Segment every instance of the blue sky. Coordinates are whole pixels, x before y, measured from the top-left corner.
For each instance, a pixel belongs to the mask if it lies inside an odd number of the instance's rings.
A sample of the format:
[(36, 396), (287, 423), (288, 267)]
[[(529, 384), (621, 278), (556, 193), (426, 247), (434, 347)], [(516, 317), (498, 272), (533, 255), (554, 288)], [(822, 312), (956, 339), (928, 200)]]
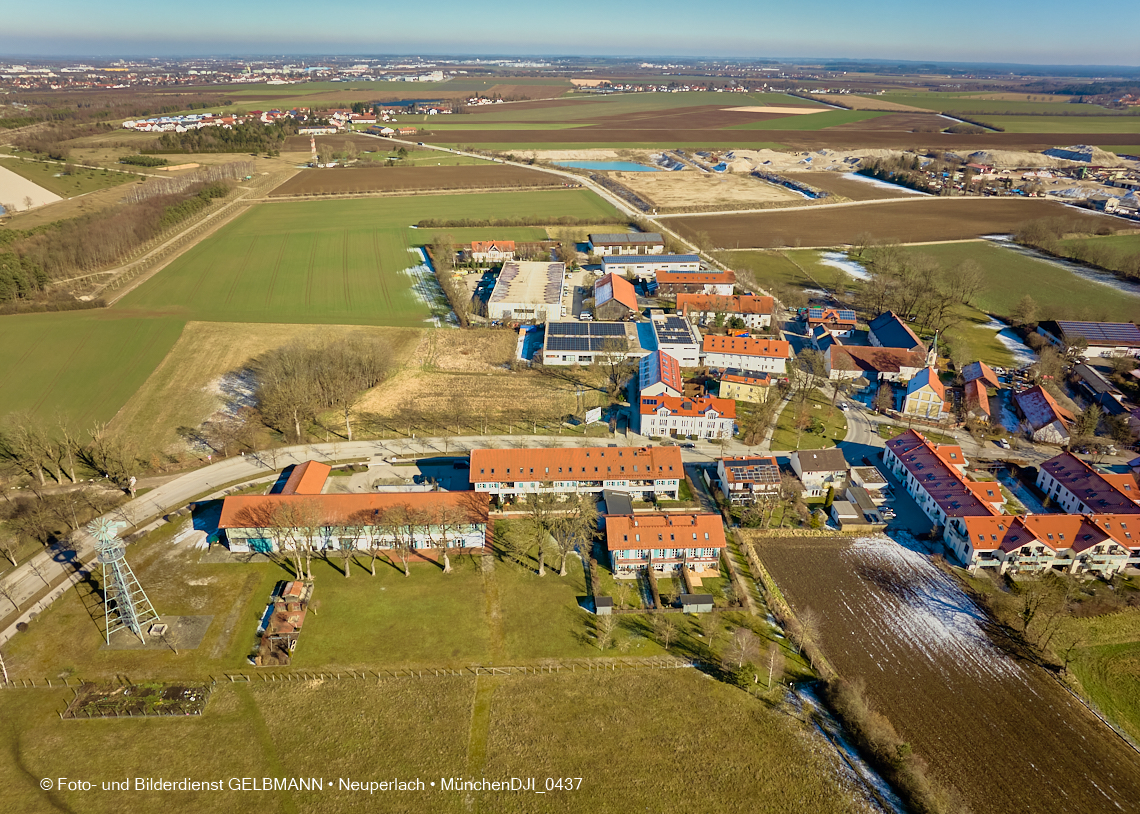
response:
[(582, 0), (572, 3), (448, 0), (425, 3), (383, 3), (361, 0), (247, 2), (211, 0), (171, 3), (137, 0), (54, 0), (48, 13), (33, 2), (9, 2), (0, 25), (0, 55), (139, 55), (312, 53), (541, 54), (855, 58), (1051, 64), (1140, 65), (1140, 50), (1134, 33), (1140, 29), (1140, 5), (1133, 1), (1099, 5), (1095, 25), (1080, 17), (1080, 7), (1060, 0), (964, 0), (955, 4), (888, 0), (860, 3), (826, 0), (805, 3), (713, 0), (703, 2)]

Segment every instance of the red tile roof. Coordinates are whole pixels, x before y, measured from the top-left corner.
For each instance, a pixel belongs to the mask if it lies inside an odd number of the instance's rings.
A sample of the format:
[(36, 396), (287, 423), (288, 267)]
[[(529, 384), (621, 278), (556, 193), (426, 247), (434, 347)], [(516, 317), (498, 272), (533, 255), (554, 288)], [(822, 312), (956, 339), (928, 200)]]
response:
[(989, 396), (983, 379), (976, 379), (967, 382), (964, 388), (966, 406), (968, 410), (982, 413), (988, 417), (992, 415), (989, 403)]
[(443, 507), (459, 509), (465, 512), (470, 522), (487, 523), (489, 496), (484, 493), (468, 492), (419, 492), (405, 493), (326, 494), (314, 495), (290, 494), (228, 496), (224, 500), (218, 528), (270, 528), (276, 526), (275, 513), (283, 506), (305, 511), (311, 508), (321, 526), (354, 524), (374, 513), (382, 513), (397, 507), (407, 506), (415, 510), (429, 512)]
[[(899, 458), (906, 469), (939, 506), (947, 517), (992, 516), (999, 514), (987, 498), (991, 497), (999, 504), (1003, 499), (996, 483), (974, 483), (967, 480), (956, 467), (966, 463), (960, 447), (950, 445), (937, 446), (929, 442), (921, 433), (911, 430), (888, 441), (886, 445)], [(994, 494), (987, 495), (987, 490)]]
[(472, 483), (531, 481), (549, 482), (575, 480), (632, 479), (679, 479), (685, 476), (679, 447), (648, 446), (607, 448), (595, 447), (511, 449), (479, 449), (471, 451), (470, 476)]
[(840, 326), (847, 326), (854, 328), (858, 322), (854, 319), (845, 319), (840, 314), (840, 309), (827, 308), (823, 310), (821, 315), (816, 318), (809, 318), (808, 323), (809, 327), (813, 327), (821, 325)]
[(762, 373), (753, 375), (745, 375), (730, 373), (724, 373), (721, 377), (721, 382), (737, 383), (752, 386), (771, 386), (774, 382), (773, 377), (766, 373)]
[(1050, 394), (1040, 384), (1027, 390), (1015, 394), (1015, 398), (1026, 419), (1034, 431), (1038, 430), (1057, 421), (1067, 430), (1074, 419), (1072, 413), (1060, 406)]
[(606, 520), (607, 549), (611, 551), (622, 550), (684, 548), (711, 548), (724, 549), (726, 545), (723, 523), (719, 514), (685, 514), (618, 516), (608, 516)]
[(655, 414), (660, 408), (665, 407), (671, 415), (675, 415), (691, 417), (703, 417), (710, 409), (717, 412), (721, 417), (730, 418), (736, 418), (736, 400), (707, 396), (696, 398), (677, 397), (666, 395), (657, 396), (645, 396), (641, 398), (640, 411), (641, 415)]
[(1097, 512), (1140, 514), (1140, 486), (1132, 474), (1116, 475), (1102, 474), (1078, 457), (1067, 451), (1042, 463), (1040, 468), (1072, 493), (1092, 511)]
[(471, 248), (471, 252), (488, 252), (494, 250), (501, 252), (514, 252), (516, 248), (514, 240), (510, 241), (504, 240), (502, 241), (472, 241)]
[(330, 466), (317, 461), (310, 460), (295, 466), (280, 494), (285, 495), (316, 495), (320, 494), (331, 470)]
[(733, 295), (683, 294), (677, 294), (676, 310), (686, 315), (689, 309), (699, 312), (721, 312), (729, 314), (772, 314), (774, 309), (773, 297), (752, 295)]
[[(734, 271), (720, 272), (672, 272), (660, 271), (655, 274), (658, 285), (683, 284), (735, 284), (736, 279)], [(652, 260), (652, 255), (648, 259)]]
[[(615, 300), (625, 306), (630, 310), (635, 312), (639, 311), (635, 287), (623, 277), (612, 272), (605, 275), (596, 282), (594, 287), (595, 295), (595, 307), (611, 300)], [(603, 290), (608, 286), (609, 292)]]
[(893, 348), (840, 345), (836, 344), (830, 346), (827, 351), (830, 356), (832, 368), (837, 370), (858, 371), (873, 373), (900, 373), (903, 367), (921, 369), (925, 364), (925, 355), (915, 351)]
[(789, 359), (791, 351), (789, 341), (754, 337), (737, 337), (706, 335), (703, 339), (702, 353), (720, 353), (747, 356)]
[(983, 362), (978, 361), (970, 364), (965, 367), (962, 372), (963, 378), (966, 383), (977, 381), (981, 381), (985, 385), (991, 386), (996, 389), (1002, 387), (996, 374), (990, 366)]

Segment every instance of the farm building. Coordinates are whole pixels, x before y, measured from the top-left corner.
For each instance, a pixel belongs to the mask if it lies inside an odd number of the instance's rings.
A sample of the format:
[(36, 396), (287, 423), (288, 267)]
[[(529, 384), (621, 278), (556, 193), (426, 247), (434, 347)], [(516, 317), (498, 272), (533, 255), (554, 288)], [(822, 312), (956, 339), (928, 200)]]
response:
[(906, 381), (914, 377), (926, 364), (927, 359), (923, 353), (899, 348), (855, 346), (843, 345), (836, 341), (823, 352), (826, 372), (831, 380), (863, 378), (870, 382), (883, 381)]
[(810, 307), (807, 314), (807, 325), (810, 333), (820, 328), (826, 330), (830, 335), (840, 337), (850, 337), (856, 328), (857, 322), (856, 313), (852, 310), (815, 307)]
[(415, 493), (319, 494), (282, 494), (229, 496), (224, 499), (219, 524), (231, 552), (295, 552), (304, 550), (389, 549), (407, 546), (417, 549), (440, 549), (445, 543), (451, 548), (482, 548), (486, 543), (488, 497), (470, 492), (419, 492)]
[(665, 243), (661, 233), (606, 233), (604, 234), (588, 234), (590, 253), (603, 256), (623, 255), (627, 256), (642, 255), (659, 255), (664, 253)]
[(1081, 354), (1086, 358), (1106, 357), (1127, 355), (1132, 356), (1140, 356), (1140, 329), (1133, 323), (1080, 322), (1075, 321), (1046, 321), (1039, 324), (1037, 332), (1055, 346), (1065, 351), (1076, 343), (1088, 342)]
[(718, 271), (699, 272), (700, 271), (661, 271), (656, 274), (657, 292), (660, 296), (678, 296), (682, 294), (695, 294), (732, 296), (736, 280), (735, 273), (731, 271), (722, 272)]
[(1100, 472), (1081, 459), (1067, 451), (1042, 463), (1039, 469), (1036, 485), (1056, 504), (1066, 512), (1084, 514), (1093, 513), (1140, 514), (1140, 486), (1134, 473), (1116, 474), (1106, 474)]
[(993, 417), (992, 408), (989, 401), (989, 395), (983, 379), (974, 379), (966, 383), (964, 387), (964, 401), (967, 417), (972, 418), (985, 423), (989, 423)]
[(561, 306), (561, 291), (565, 270), (564, 263), (526, 262), (506, 262), (498, 277), (488, 302), (488, 315), (490, 319), (542, 322), (550, 316), (558, 316)]
[(610, 255), (602, 258), (602, 269), (604, 273), (615, 273), (623, 276), (632, 275), (645, 280), (665, 272), (679, 272), (698, 273), (700, 268), (700, 261), (698, 255)]
[(719, 384), (718, 395), (722, 398), (732, 399), (752, 403), (760, 403), (766, 400), (776, 379), (770, 373), (756, 372), (746, 372), (731, 368), (722, 372)]
[(542, 357), (543, 365), (558, 365), (590, 364), (601, 359), (621, 358), (625, 359), (634, 358), (639, 359), (648, 352), (641, 346), (637, 323), (628, 322), (610, 322), (562, 320), (548, 322), (545, 329)]
[(1107, 579), (1129, 565), (1140, 565), (1140, 532), (1140, 518), (1135, 514), (1041, 514), (1018, 516), (964, 517), (966, 544), (964, 560), (972, 571), (988, 567), (1004, 574), (1008, 571), (1039, 571), (1062, 570), (1071, 574), (1094, 572)]
[(609, 272), (594, 284), (594, 315), (598, 320), (617, 321), (623, 320), (639, 313), (636, 291), (629, 281), (618, 275)]
[(792, 355), (791, 344), (784, 340), (750, 337), (733, 337), (706, 335), (703, 339), (702, 352), (706, 366), (723, 369), (737, 369), (750, 372), (765, 373), (785, 373), (787, 361)]
[(679, 397), (683, 394), (684, 385), (678, 361), (668, 353), (661, 351), (655, 351), (641, 358), (639, 365), (639, 392), (641, 396), (653, 396), (664, 395)]
[(1130, 405), (1126, 403), (1126, 395), (1118, 388), (1101, 372), (1087, 363), (1081, 362), (1074, 367), (1072, 374), (1078, 388), (1091, 403), (1095, 403), (1110, 415), (1122, 415), (1130, 412)]
[(473, 241), (468, 252), (470, 259), (478, 263), (497, 263), (514, 260), (516, 249), (515, 241)]
[(894, 348), (926, 354), (927, 348), (908, 325), (891, 310), (878, 316), (869, 323), (869, 338), (872, 346), (882, 348)]
[(1071, 435), (1069, 429), (1074, 420), (1072, 413), (1058, 404), (1055, 400), (1040, 384), (1027, 390), (1014, 394), (1014, 403), (1018, 413), (1023, 417), (1022, 426), (1034, 441), (1042, 443), (1065, 444)]
[(609, 517), (606, 524), (606, 544), (615, 576), (634, 576), (643, 569), (651, 568), (658, 572), (677, 571), (686, 567), (697, 573), (712, 576), (719, 573), (719, 559), (726, 546), (723, 524), (720, 515), (709, 513), (695, 514), (651, 514)]
[(639, 412), (639, 434), (650, 437), (693, 437), (705, 439), (732, 438), (735, 428), (736, 406), (734, 401), (708, 396), (697, 398), (689, 398), (661, 395), (657, 396), (641, 396)]
[(908, 384), (904, 404), (904, 414), (910, 417), (919, 418), (931, 421), (941, 421), (949, 418), (952, 405), (947, 398), (947, 393), (934, 368), (926, 367), (914, 376)]
[(985, 363), (980, 361), (976, 361), (965, 366), (962, 370), (963, 381), (967, 384), (971, 382), (980, 380), (984, 386), (997, 389), (1001, 387), (1001, 383), (993, 369)]
[(717, 475), (721, 491), (732, 503), (753, 503), (758, 496), (774, 495), (779, 492), (781, 481), (780, 471), (775, 458), (770, 456), (725, 457), (717, 460)]
[(774, 310), (774, 301), (772, 297), (752, 295), (738, 295), (728, 296), (697, 294), (678, 294), (676, 300), (676, 310), (687, 319), (700, 324), (714, 321), (720, 316), (727, 320), (734, 317), (740, 319), (747, 328), (759, 329), (770, 327)]
[(848, 465), (841, 450), (835, 448), (824, 450), (798, 451), (790, 454), (791, 467), (804, 486), (803, 497), (818, 497), (823, 495), (829, 487), (838, 491), (846, 481), (848, 473)]
[(573, 448), (475, 449), (470, 455), (470, 479), (476, 491), (504, 499), (521, 498), (538, 492), (556, 494), (600, 493), (605, 489), (622, 490), (639, 499), (666, 498), (676, 500), (684, 471), (679, 447), (604, 447)]
[(657, 312), (652, 314), (652, 325), (658, 349), (664, 351), (677, 360), (681, 367), (696, 367), (700, 364), (701, 340), (699, 332), (688, 322), (680, 317)]

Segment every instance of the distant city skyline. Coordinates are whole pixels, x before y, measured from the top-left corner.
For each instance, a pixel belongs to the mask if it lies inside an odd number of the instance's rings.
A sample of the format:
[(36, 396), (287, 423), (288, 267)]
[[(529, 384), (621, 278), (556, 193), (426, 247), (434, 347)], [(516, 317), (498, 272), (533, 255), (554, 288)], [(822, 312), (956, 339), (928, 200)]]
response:
[(511, 0), (476, 8), (456, 0), (438, 0), (429, 7), (408, 4), (379, 6), (359, 0), (318, 3), (284, 0), (269, 5), (202, 0), (190, 6), (160, 5), (133, 0), (96, 4), (80, 0), (56, 0), (49, 13), (25, 3), (7, 9), (0, 35), (0, 57), (140, 56), (163, 57), (222, 55), (361, 54), (610, 56), (699, 58), (854, 59), (1134, 67), (1140, 65), (1140, 51), (1129, 31), (1140, 30), (1140, 5), (1120, 4), (1103, 8), (1108, 18), (1095, 25), (1065, 25), (1073, 6), (1056, 0), (1007, 0), (997, 3), (969, 0), (953, 5), (882, 0), (855, 5), (837, 0), (824, 0), (808, 5), (711, 1), (697, 5), (671, 0), (629, 3), (618, 8), (600, 0), (587, 0), (562, 8)]

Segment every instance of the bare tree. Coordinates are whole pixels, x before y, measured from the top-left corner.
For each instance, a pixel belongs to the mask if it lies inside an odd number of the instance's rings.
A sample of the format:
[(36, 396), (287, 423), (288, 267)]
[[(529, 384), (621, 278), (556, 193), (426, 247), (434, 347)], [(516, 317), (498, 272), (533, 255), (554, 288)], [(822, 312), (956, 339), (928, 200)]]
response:
[(569, 497), (563, 504), (561, 513), (551, 519), (551, 533), (554, 538), (561, 557), (559, 571), (559, 576), (565, 577), (567, 573), (567, 563), (569, 555), (576, 549), (582, 549), (586, 559), (589, 557), (589, 548), (597, 528), (597, 509), (593, 496), (577, 494)]
[(742, 668), (745, 663), (753, 662), (757, 660), (759, 652), (759, 639), (753, 631), (744, 627), (739, 627), (734, 630), (726, 652), (727, 657), (731, 663), (735, 663), (737, 669)]
[(768, 678), (768, 689), (772, 687), (774, 678), (782, 678), (785, 668), (785, 658), (782, 650), (777, 642), (773, 641), (769, 644), (767, 656)]
[(13, 606), (13, 611), (18, 613), (20, 609), (15, 597), (15, 590), (14, 586), (0, 582), (0, 596), (2, 596)]
[(612, 643), (616, 625), (616, 618), (609, 614), (595, 617), (594, 623), (595, 639), (598, 649), (603, 651), (609, 648)]
[(677, 627), (670, 615), (662, 613), (657, 613), (653, 615), (652, 625), (655, 634), (665, 649), (668, 650), (672, 641), (674, 640), (677, 634)]
[(16, 550), (17, 552), (17, 542), (15, 537), (5, 531), (0, 530), (0, 554), (14, 566), (17, 565)]

